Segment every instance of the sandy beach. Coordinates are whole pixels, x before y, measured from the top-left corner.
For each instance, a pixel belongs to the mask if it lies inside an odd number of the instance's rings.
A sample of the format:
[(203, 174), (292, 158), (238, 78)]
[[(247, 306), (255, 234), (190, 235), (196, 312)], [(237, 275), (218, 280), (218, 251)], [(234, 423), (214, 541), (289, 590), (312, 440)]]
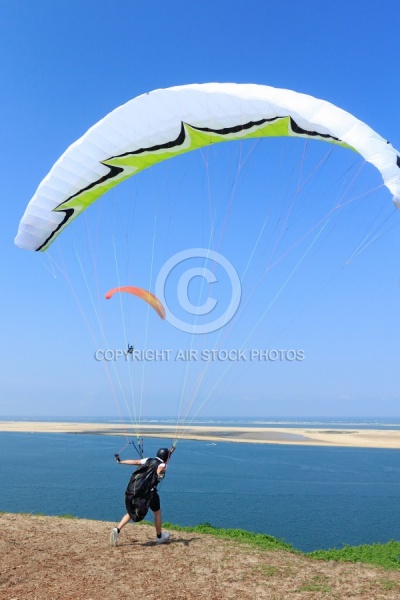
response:
[[(181, 426), (178, 431), (175, 425), (155, 425), (141, 424), (140, 429), (141, 434), (145, 437), (173, 438), (209, 441), (210, 442), (226, 442), (326, 446), (376, 448), (400, 448), (400, 430), (334, 429), (330, 429), (251, 427), (192, 426)], [(116, 424), (94, 423), (66, 422), (16, 421), (0, 421), (0, 432), (51, 433), (85, 434), (123, 436), (132, 436), (137, 433), (132, 426), (125, 426)]]

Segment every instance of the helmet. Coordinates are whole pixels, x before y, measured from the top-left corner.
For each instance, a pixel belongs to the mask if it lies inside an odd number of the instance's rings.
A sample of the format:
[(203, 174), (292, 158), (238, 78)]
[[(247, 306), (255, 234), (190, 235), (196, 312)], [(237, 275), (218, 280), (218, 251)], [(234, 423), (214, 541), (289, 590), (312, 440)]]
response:
[(169, 450), (166, 448), (160, 448), (157, 453), (157, 458), (158, 458), (164, 462), (165, 462), (168, 460), (169, 456)]

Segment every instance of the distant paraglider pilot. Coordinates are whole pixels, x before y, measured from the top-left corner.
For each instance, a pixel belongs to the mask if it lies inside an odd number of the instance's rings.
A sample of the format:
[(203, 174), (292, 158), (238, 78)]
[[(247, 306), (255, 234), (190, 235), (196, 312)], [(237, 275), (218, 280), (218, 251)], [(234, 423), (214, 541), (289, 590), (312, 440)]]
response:
[(157, 487), (159, 483), (165, 476), (168, 460), (174, 449), (172, 446), (171, 450), (164, 448), (159, 449), (155, 458), (145, 458), (137, 460), (121, 460), (118, 454), (114, 455), (118, 464), (137, 465), (138, 467), (133, 473), (128, 484), (125, 494), (125, 504), (127, 512), (121, 520), (117, 527), (113, 528), (110, 535), (110, 544), (114, 546), (117, 544), (119, 534), (121, 530), (131, 519), (136, 522), (143, 520), (150, 508), (154, 514), (154, 522), (156, 530), (156, 538), (155, 542), (158, 544), (167, 542), (169, 538), (169, 533), (162, 532), (162, 523), (160, 503), (160, 499), (157, 491)]
[(128, 345), (127, 354), (132, 354), (134, 349), (134, 346), (133, 345), (129, 345), (129, 342)]

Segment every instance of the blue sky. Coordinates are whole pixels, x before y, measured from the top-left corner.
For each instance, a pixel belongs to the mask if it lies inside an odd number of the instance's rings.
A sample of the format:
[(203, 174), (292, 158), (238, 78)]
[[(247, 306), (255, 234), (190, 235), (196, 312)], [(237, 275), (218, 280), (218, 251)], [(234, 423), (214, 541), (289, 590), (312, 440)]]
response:
[[(310, 148), (303, 163), (304, 145), (244, 146), (250, 160), (238, 174), (239, 150), (234, 148), (180, 159), (111, 192), (108, 203), (102, 201), (68, 232), (48, 257), (16, 249), (13, 242), (22, 214), (36, 187), (62, 152), (91, 126), (114, 108), (149, 90), (176, 85), (217, 81), (262, 84), (292, 89), (328, 100), (354, 114), (400, 148), (398, 61), (398, 26), (400, 11), (397, 1), (362, 3), (313, 1), (276, 3), (256, 1), (114, 1), (58, 2), (43, 0), (35, 4), (16, 0), (1, 3), (0, 62), (2, 133), (2, 207), (1, 264), (4, 289), (0, 299), (2, 320), (0, 416), (112, 415), (127, 410), (117, 382), (111, 389), (104, 367), (94, 360), (94, 351), (105, 344), (100, 334), (92, 340), (70, 287), (54, 265), (65, 261), (71, 284), (90, 323), (97, 327), (76, 254), (84, 261), (89, 286), (106, 291), (116, 285), (114, 251), (116, 243), (122, 273), (136, 280), (127, 282), (148, 289), (154, 285), (156, 271), (173, 253), (208, 243), (203, 213), (193, 213), (191, 202), (205, 203), (209, 181), (213, 198), (219, 198), (217, 222), (224, 239), (220, 249), (241, 274), (252, 251), (264, 210), (266, 191), (278, 201), (285, 196), (293, 170), (280, 171), (279, 155), (289, 159), (297, 173), (303, 164), (310, 173), (327, 150)], [(179, 364), (173, 361), (137, 365), (120, 377), (133, 378), (142, 415), (176, 415), (200, 377), (202, 383), (193, 405), (202, 415), (297, 416), (397, 416), (400, 397), (398, 360), (400, 283), (398, 215), (390, 216), (390, 227), (380, 226), (391, 212), (390, 195), (384, 188), (360, 202), (303, 247), (299, 242), (290, 262), (281, 264), (264, 279), (261, 245), (245, 285), (242, 316), (219, 338), (186, 337), (147, 312), (147, 308), (124, 301), (129, 336), (138, 348), (207, 349), (218, 341), (219, 349), (304, 349), (303, 361), (225, 365)], [(337, 194), (356, 166), (352, 155), (339, 149), (309, 186), (309, 199)], [(104, 309), (110, 347), (125, 348), (126, 337), (109, 304)], [(344, 268), (343, 264), (376, 223), (381, 236)], [(95, 273), (84, 251), (88, 244), (87, 232), (101, 231)], [(371, 170), (363, 168), (355, 191), (369, 190), (379, 184)], [(224, 224), (227, 198), (236, 184), (235, 201), (225, 233)], [(247, 342), (247, 336), (272, 301), (271, 310)], [(281, 294), (282, 286), (296, 265), (296, 271)]]

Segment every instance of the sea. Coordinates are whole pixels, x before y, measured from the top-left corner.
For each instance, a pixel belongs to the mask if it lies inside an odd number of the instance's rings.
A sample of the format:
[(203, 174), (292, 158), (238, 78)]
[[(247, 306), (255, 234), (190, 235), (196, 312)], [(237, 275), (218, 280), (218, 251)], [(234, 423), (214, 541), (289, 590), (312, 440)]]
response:
[[(159, 486), (163, 520), (183, 526), (208, 523), (216, 527), (240, 529), (275, 536), (306, 552), (313, 550), (400, 540), (400, 450), (382, 449), (317, 447), (270, 444), (254, 444), (180, 440), (169, 464), (166, 478)], [(118, 522), (124, 513), (124, 492), (133, 467), (115, 463), (114, 454), (122, 449), (125, 441), (122, 437), (80, 434), (52, 434), (29, 432), (25, 433), (0, 433), (0, 511), (52, 515), (72, 515), (76, 517)], [(330, 420), (204, 419), (193, 424), (241, 426), (298, 427), (333, 429), (400, 429), (400, 420), (380, 419), (344, 419)], [(170, 444), (170, 439), (145, 438), (145, 456), (153, 456), (159, 447)], [(137, 458), (134, 448), (131, 444), (122, 451), (122, 458)], [(171, 423), (168, 419), (153, 419), (142, 422), (164, 424)], [(117, 422), (111, 419), (92, 419), (87, 422)], [(85, 421), (81, 417), (58, 420)]]

